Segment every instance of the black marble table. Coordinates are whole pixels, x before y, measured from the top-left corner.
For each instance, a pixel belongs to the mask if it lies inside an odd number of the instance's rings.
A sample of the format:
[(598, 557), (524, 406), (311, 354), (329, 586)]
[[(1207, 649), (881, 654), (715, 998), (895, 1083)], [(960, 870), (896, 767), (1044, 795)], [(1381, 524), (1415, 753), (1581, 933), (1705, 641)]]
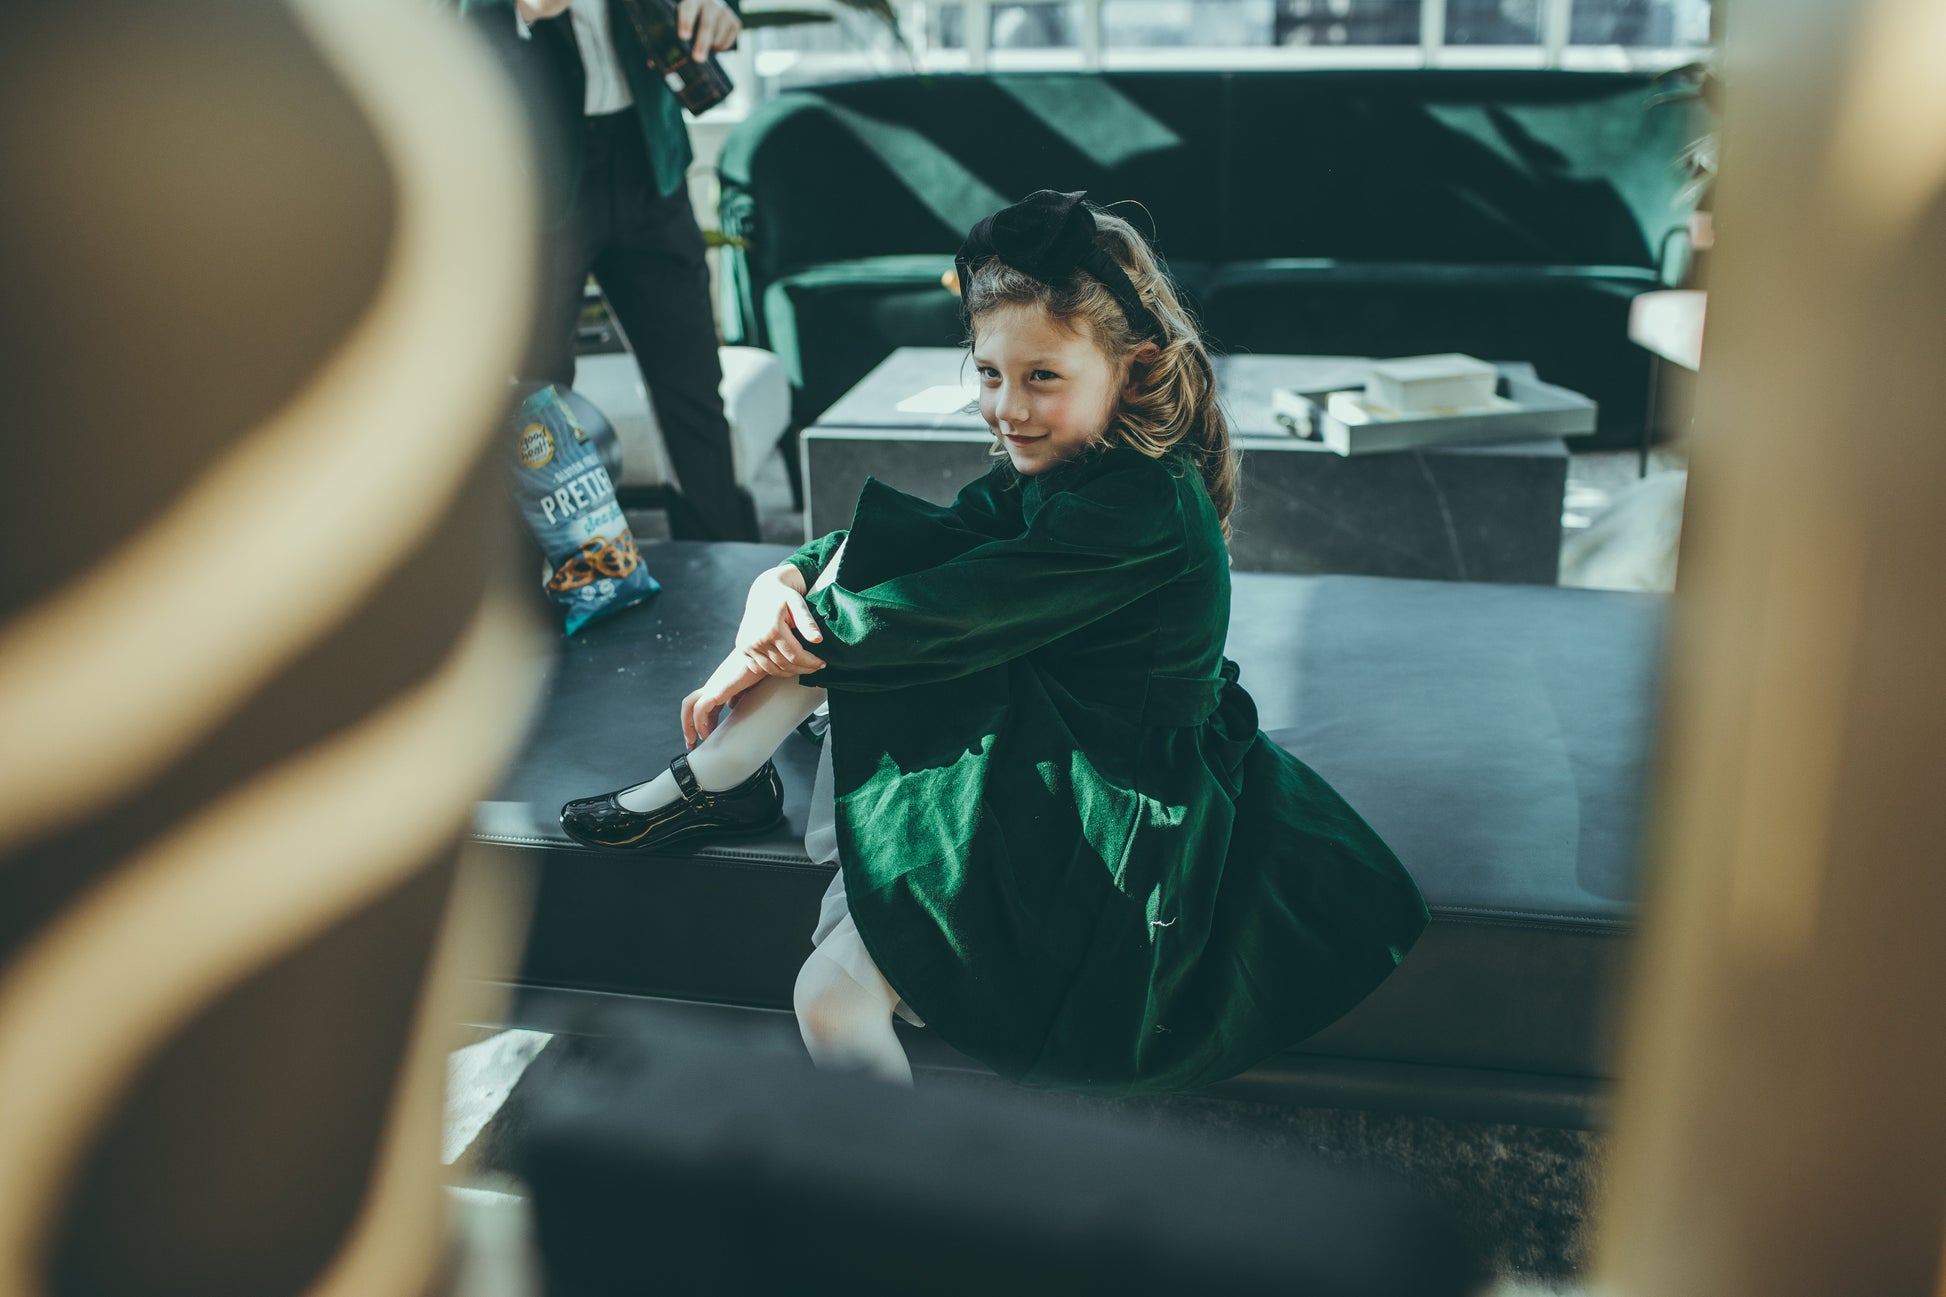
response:
[[(1219, 389), (1242, 460), (1242, 482), (1233, 523), (1232, 551), (1238, 570), (1394, 576), (1431, 579), (1550, 584), (1556, 582), (1569, 449), (1559, 438), (1344, 457), (1284, 430), (1271, 415), (1271, 392), (1278, 387), (1309, 389), (1360, 384), (1371, 358), (1241, 355), (1217, 359)], [(986, 469), (992, 440), (976, 410), (977, 380), (962, 349), (901, 347), (827, 411), (801, 440), (807, 495), (807, 537), (845, 526), (867, 475), (937, 503), (949, 501), (961, 485)], [(1530, 366), (1507, 364), (1503, 368), (1531, 375)]]

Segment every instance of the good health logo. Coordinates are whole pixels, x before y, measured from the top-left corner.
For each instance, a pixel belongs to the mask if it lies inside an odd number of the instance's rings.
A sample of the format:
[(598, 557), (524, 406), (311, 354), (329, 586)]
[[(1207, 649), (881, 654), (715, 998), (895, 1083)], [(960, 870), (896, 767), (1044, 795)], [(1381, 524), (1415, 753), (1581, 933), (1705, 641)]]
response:
[(541, 468), (551, 461), (555, 452), (554, 441), (548, 429), (540, 423), (531, 423), (521, 430), (518, 442), (518, 453), (522, 463), (529, 469)]

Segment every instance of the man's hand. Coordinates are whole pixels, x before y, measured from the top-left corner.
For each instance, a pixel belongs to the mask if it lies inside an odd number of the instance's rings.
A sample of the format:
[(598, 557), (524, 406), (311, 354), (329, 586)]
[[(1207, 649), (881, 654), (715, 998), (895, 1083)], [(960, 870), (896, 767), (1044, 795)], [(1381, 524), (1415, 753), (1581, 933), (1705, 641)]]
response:
[(522, 21), (530, 26), (539, 21), (557, 16), (566, 11), (570, 6), (573, 0), (515, 0), (515, 8)]
[(678, 11), (678, 34), (685, 40), (693, 38), (692, 57), (700, 62), (713, 50), (727, 49), (733, 44), (741, 30), (741, 18), (722, 0), (680, 0)]

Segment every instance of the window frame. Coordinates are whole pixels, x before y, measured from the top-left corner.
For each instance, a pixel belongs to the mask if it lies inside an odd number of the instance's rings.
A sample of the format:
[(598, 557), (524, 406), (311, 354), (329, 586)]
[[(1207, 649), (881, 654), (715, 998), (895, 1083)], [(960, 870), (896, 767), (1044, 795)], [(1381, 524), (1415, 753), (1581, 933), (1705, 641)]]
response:
[[(1444, 41), (1448, 0), (1420, 0), (1419, 42), (1387, 45), (1338, 45), (1107, 47), (1102, 35), (1105, 0), (894, 0), (913, 55), (911, 60), (883, 50), (772, 50), (754, 56), (746, 50), (725, 55), (739, 88), (730, 101), (704, 119), (711, 124), (743, 117), (757, 102), (756, 84), (776, 73), (759, 72), (763, 61), (779, 58), (813, 83), (905, 71), (952, 72), (1353, 69), (1553, 69), (1596, 72), (1663, 72), (1708, 57), (1708, 45), (1657, 47), (1569, 44), (1575, 0), (1540, 0), (1539, 43), (1497, 46), (1449, 44)], [(1082, 19), (1079, 44), (1064, 49), (993, 49), (988, 42), (994, 5), (1076, 4)], [(966, 45), (938, 48), (927, 43), (932, 11), (947, 4), (962, 7)]]
[[(1059, 68), (1074, 70), (1231, 67), (1239, 68), (1380, 67), (1490, 67), (1583, 70), (1662, 70), (1694, 61), (1706, 46), (1644, 47), (1570, 44), (1574, 0), (1541, 0), (1538, 43), (1530, 45), (1489, 46), (1451, 45), (1445, 42), (1447, 0), (1420, 0), (1420, 29), (1418, 45), (1108, 48), (1103, 38), (1103, 11), (1108, 0), (904, 0), (902, 17), (921, 66), (927, 70), (989, 71)], [(1075, 4), (1081, 8), (1081, 39), (1075, 48), (1059, 50), (993, 50), (989, 44), (991, 15), (995, 5)], [(924, 43), (931, 9), (945, 3), (963, 8), (966, 46), (953, 49), (932, 49)]]

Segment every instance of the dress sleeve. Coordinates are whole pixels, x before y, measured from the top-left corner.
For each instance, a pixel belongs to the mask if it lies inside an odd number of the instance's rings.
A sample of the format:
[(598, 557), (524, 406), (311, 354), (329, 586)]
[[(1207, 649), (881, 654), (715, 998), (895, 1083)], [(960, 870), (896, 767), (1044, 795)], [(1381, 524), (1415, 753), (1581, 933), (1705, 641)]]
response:
[(811, 541), (787, 557), (784, 561), (797, 568), (807, 587), (814, 583), (840, 544), (846, 539), (847, 530), (839, 529)]
[[(876, 482), (868, 482), (835, 583), (807, 600), (825, 634), (821, 643), (807, 644), (828, 666), (801, 678), (806, 685), (856, 691), (888, 690), (958, 678), (1027, 654), (1126, 606), (1177, 577), (1188, 561), (1180, 508), (1169, 480), (1159, 472), (1122, 475), (1049, 498), (1025, 526), (1009, 537), (983, 537), (962, 524), (956, 511), (939, 509)], [(959, 536), (961, 549), (922, 566), (899, 568), (901, 557), (924, 551), (942, 531)]]
[(1023, 528), (1020, 478), (1008, 467), (997, 465), (986, 474), (964, 486), (948, 510), (967, 527), (987, 537), (998, 538), (1018, 535)]

